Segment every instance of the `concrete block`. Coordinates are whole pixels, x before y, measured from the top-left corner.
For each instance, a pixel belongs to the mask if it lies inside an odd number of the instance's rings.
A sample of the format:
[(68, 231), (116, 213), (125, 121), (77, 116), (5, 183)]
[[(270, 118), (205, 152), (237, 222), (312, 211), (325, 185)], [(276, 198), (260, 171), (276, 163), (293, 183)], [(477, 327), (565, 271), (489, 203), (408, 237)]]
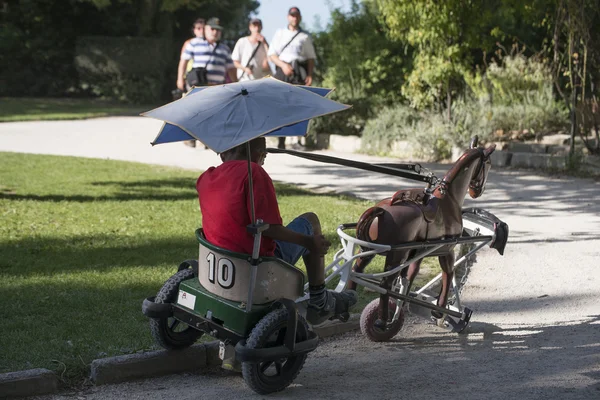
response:
[(219, 341), (213, 341), (205, 343), (206, 349), (206, 358), (208, 366), (219, 366), (222, 364), (222, 360), (219, 357)]
[(315, 332), (320, 338), (324, 338), (333, 336), (360, 329), (360, 314), (352, 314), (350, 319), (346, 322), (336, 321), (329, 321), (325, 323), (318, 327), (313, 328)]
[(569, 151), (569, 146), (567, 145), (549, 145), (547, 149), (547, 153), (549, 154), (556, 155), (567, 155)]
[(547, 144), (533, 143), (512, 142), (508, 144), (508, 151), (513, 152), (520, 152), (531, 153), (542, 154), (546, 153), (547, 149)]
[(566, 166), (566, 158), (559, 156), (553, 156), (549, 154), (518, 153), (514, 153), (511, 162), (511, 167), (534, 168), (538, 169), (551, 168), (564, 169)]
[(0, 399), (4, 399), (55, 393), (58, 389), (58, 379), (54, 372), (47, 369), (41, 368), (0, 374)]
[(556, 134), (552, 135), (549, 135), (543, 136), (541, 142), (542, 144), (551, 145), (567, 145), (570, 141), (570, 135), (568, 134)]
[(506, 151), (494, 151), (490, 157), (490, 160), (493, 167), (506, 167), (511, 165), (511, 161), (512, 159), (513, 153)]
[(340, 152), (347, 152), (351, 153), (356, 152), (361, 149), (361, 138), (357, 136), (351, 136), (335, 135), (333, 134), (329, 136), (329, 149), (333, 151)]
[[(118, 356), (95, 360), (91, 364), (91, 378), (97, 385), (122, 382), (130, 380), (184, 372), (197, 370), (207, 367), (207, 346), (204, 344), (198, 344), (186, 349), (173, 351), (161, 350), (135, 354)], [(217, 359), (218, 357), (218, 342), (217, 344)], [(210, 347), (211, 354), (214, 350)]]

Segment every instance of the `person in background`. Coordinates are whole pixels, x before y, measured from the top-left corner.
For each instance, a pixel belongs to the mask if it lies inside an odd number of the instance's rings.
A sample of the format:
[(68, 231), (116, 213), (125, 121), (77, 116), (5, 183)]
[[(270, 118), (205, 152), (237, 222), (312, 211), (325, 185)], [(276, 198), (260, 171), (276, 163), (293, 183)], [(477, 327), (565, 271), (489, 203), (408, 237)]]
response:
[[(296, 7), (291, 7), (288, 12), (288, 25), (286, 29), (281, 29), (277, 30), (272, 41), (268, 54), (269, 58), (276, 66), (275, 78), (293, 84), (310, 86), (312, 84), (314, 64), (316, 57), (314, 46), (310, 35), (301, 29), (300, 24), (302, 20), (300, 10)], [(279, 148), (285, 148), (285, 138), (279, 138)]]
[[(231, 51), (228, 46), (219, 42), (223, 29), (218, 18), (211, 18), (206, 23), (204, 30), (204, 37), (197, 37), (192, 39), (185, 47), (181, 55), (178, 71), (177, 86), (180, 90), (184, 90), (186, 81), (191, 86), (202, 86), (224, 84), (226, 80), (226, 74), (232, 82), (237, 82), (236, 69), (231, 58)], [(189, 71), (185, 81), (184, 80), (185, 71), (188, 60), (193, 60), (192, 70)], [(195, 148), (196, 141), (189, 141), (184, 143)], [(190, 77), (195, 80), (191, 81)]]
[(249, 23), (250, 35), (239, 39), (234, 47), (232, 54), (232, 59), (237, 71), (237, 76), (239, 81), (259, 79), (270, 74), (271, 71), (268, 62), (267, 53), (269, 49), (268, 44), (261, 33), (262, 29), (262, 21), (257, 18), (252, 18)]
[(184, 75), (181, 77), (183, 82), (180, 87), (179, 77), (178, 75), (177, 88), (181, 91), (187, 91), (191, 88), (185, 85), (185, 75), (188, 71), (192, 69), (193, 60), (185, 60), (181, 58), (188, 44), (195, 38), (204, 38), (205, 19), (199, 18), (194, 21), (192, 28), (192, 32), (194, 37), (189, 39), (185, 41), (181, 49), (180, 54), (180, 59), (178, 67), (178, 71), (184, 67)]

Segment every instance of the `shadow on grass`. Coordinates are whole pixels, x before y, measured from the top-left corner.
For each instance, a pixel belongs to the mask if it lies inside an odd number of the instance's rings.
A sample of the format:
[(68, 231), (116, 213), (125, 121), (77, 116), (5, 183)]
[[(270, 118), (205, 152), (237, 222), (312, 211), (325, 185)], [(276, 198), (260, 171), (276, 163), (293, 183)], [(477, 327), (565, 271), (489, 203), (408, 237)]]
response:
[(35, 368), (46, 368), (56, 371), (66, 384), (80, 383), (89, 373), (89, 365), (94, 359), (117, 355), (133, 353), (143, 350), (156, 348), (151, 336), (147, 318), (141, 312), (141, 305), (144, 298), (156, 294), (166, 279), (160, 283), (155, 275), (151, 280), (144, 276), (129, 276), (111, 287), (105, 280), (78, 282), (53, 279), (42, 284), (28, 281), (14, 288), (0, 290), (0, 294), (5, 302), (0, 308), (0, 317), (3, 322), (0, 328), (0, 346), (3, 350), (3, 356), (0, 362), (0, 373)]
[(197, 243), (192, 231), (188, 237), (184, 238), (175, 237), (166, 239), (127, 238), (108, 235), (94, 235), (65, 238), (28, 238), (14, 241), (0, 242), (0, 274), (23, 277), (51, 275), (61, 272), (69, 272), (90, 270), (107, 271), (123, 267), (140, 266), (151, 267), (160, 265), (169, 264), (175, 267), (182, 261), (191, 258), (197, 258)]
[[(45, 202), (73, 202), (80, 203), (102, 201), (171, 201), (195, 199), (199, 196), (195, 188), (195, 179), (183, 178), (172, 178), (174, 179), (130, 181), (108, 181), (92, 182), (91, 186), (115, 188), (115, 193), (107, 195), (79, 194), (68, 195), (64, 194), (21, 194), (9, 188), (0, 188), (0, 200), (25, 200)], [(276, 192), (278, 197), (298, 196), (315, 197), (327, 197), (345, 200), (357, 200), (349, 196), (331, 193), (315, 193), (286, 184), (275, 184)]]

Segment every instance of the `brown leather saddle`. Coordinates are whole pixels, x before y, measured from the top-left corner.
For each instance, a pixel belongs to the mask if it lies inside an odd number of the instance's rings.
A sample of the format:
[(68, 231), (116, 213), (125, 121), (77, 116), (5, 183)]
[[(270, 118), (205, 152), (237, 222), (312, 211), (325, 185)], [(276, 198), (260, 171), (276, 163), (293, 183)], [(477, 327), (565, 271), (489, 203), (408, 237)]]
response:
[(390, 201), (391, 206), (401, 204), (399, 203), (410, 202), (416, 204), (422, 212), (425, 220), (430, 223), (435, 220), (439, 207), (439, 199), (431, 195), (427, 195), (423, 188), (416, 188), (414, 189), (406, 189), (397, 191), (392, 197)]

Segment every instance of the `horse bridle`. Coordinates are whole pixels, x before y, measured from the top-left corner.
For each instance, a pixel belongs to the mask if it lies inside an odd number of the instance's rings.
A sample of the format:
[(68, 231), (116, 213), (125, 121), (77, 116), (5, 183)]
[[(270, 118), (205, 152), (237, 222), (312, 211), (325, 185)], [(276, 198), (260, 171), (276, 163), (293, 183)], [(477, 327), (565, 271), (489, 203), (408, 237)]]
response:
[[(475, 176), (475, 179), (471, 179), (471, 181), (468, 188), (479, 193), (483, 190), (483, 186), (485, 185), (484, 179), (479, 179), (480, 175), (486, 172), (484, 168), (486, 163), (489, 156), (486, 159), (484, 149), (480, 148), (476, 149), (480, 152), (479, 163), (476, 173), (472, 175)], [(472, 182), (476, 179), (478, 183), (474, 184)]]

